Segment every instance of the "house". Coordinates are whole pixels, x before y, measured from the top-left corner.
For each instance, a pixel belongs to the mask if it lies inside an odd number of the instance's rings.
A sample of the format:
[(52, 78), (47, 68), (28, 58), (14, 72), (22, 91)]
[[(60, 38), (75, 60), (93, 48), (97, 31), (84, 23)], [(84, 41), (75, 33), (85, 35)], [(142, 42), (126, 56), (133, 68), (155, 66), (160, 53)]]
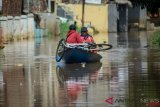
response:
[[(0, 26), (2, 30), (3, 28), (3, 36), (5, 40), (6, 41), (10, 40), (27, 38), (34, 37), (34, 30), (35, 26), (34, 19), (34, 14), (35, 14), (45, 13), (48, 14), (44, 16), (52, 17), (54, 15), (50, 16), (47, 15), (49, 14), (54, 14), (56, 17), (56, 0), (19, 0), (0, 0)], [(56, 20), (56, 18), (54, 17), (53, 20)], [(54, 25), (50, 26), (53, 27)]]
[[(84, 20), (85, 26), (89, 26), (100, 32), (125, 32), (129, 31), (128, 27), (133, 24), (138, 23), (138, 27), (141, 28), (145, 29), (146, 27), (146, 23), (147, 19), (146, 18), (147, 14), (146, 13), (146, 8), (142, 9), (139, 7), (133, 7), (131, 2), (127, 0), (84, 0), (86, 1), (85, 5)], [(61, 17), (64, 17), (70, 20), (73, 20), (77, 21), (79, 26), (82, 26), (82, 0), (60, 0), (57, 9), (57, 15)]]

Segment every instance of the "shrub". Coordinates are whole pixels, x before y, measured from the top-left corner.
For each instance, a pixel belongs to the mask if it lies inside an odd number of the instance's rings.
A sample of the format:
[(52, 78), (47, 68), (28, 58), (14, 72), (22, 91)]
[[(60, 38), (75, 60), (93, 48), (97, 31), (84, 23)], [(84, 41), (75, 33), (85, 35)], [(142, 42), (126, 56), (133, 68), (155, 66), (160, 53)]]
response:
[(156, 31), (153, 36), (151, 40), (151, 45), (154, 46), (160, 46), (160, 31)]
[[(64, 39), (65, 39), (67, 34), (69, 30), (69, 23), (67, 22), (63, 23), (60, 23), (60, 37)], [(77, 32), (80, 32), (80, 28), (78, 26), (77, 28)]]
[(65, 23), (60, 23), (60, 34), (61, 38), (65, 39), (66, 37), (66, 35), (69, 29), (69, 25), (66, 21)]

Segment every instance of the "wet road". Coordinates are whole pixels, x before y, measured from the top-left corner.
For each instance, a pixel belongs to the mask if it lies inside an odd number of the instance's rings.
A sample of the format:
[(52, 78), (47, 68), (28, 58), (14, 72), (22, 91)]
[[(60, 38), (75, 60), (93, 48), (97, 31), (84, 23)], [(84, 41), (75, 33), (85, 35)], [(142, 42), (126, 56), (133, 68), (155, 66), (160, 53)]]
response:
[(3, 50), (0, 50), (0, 107), (98, 107), (137, 107), (160, 106), (160, 61), (160, 50), (156, 49), (144, 48), (147, 44), (147, 40), (152, 34), (152, 32), (130, 32), (132, 33), (114, 34), (116, 33), (108, 34), (103, 34), (103, 38), (102, 41), (106, 41), (113, 45), (113, 49), (106, 52), (99, 52), (104, 57), (100, 62), (88, 64), (76, 64), (66, 65), (62, 63), (56, 63), (54, 58), (57, 44), (57, 41), (49, 38), (36, 38), (35, 40), (21, 41), (14, 43), (10, 42)]

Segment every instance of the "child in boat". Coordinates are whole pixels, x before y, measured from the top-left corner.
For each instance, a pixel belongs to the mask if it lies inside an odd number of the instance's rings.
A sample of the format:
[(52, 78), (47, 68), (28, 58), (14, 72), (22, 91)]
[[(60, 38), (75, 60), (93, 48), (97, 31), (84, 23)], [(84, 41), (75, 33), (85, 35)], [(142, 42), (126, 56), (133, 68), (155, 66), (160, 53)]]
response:
[(87, 43), (90, 42), (95, 43), (93, 37), (91, 35), (90, 36), (86, 27), (82, 27), (81, 30), (81, 39), (84, 40), (82, 41)]
[[(88, 43), (91, 45), (93, 45), (92, 48), (96, 48), (95, 43), (93, 38), (88, 32), (87, 28), (86, 27), (82, 27), (81, 30), (81, 40), (82, 38), (83, 42)], [(91, 51), (95, 53), (97, 52), (95, 51)]]
[(68, 33), (66, 38), (66, 42), (69, 43), (83, 43), (83, 42), (78, 32), (76, 32), (76, 27), (73, 23), (72, 25), (70, 25)]

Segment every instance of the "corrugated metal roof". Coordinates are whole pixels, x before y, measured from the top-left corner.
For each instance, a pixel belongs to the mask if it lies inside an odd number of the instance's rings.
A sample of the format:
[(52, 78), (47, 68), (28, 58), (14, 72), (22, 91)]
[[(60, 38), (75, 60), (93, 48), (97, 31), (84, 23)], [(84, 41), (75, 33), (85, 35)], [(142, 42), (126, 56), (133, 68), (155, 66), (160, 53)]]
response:
[(14, 16), (20, 16), (21, 14), (22, 0), (3, 0), (2, 5), (2, 14), (5, 16), (9, 15)]

